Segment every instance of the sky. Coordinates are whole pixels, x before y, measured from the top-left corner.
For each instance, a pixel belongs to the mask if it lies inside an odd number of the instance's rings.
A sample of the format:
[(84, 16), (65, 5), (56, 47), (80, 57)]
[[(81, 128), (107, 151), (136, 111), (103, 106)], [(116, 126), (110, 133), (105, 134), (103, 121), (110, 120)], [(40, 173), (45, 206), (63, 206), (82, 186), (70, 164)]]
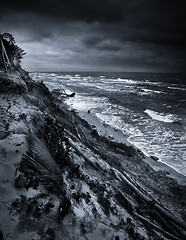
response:
[(0, 33), (9, 32), (14, 36), (18, 46), (27, 52), (22, 61), (22, 67), (28, 71), (99, 71), (146, 72), (186, 72), (186, 18), (184, 0), (168, 1), (170, 0), (60, 0), (41, 0), (23, 1), (7, 0), (0, 4)]

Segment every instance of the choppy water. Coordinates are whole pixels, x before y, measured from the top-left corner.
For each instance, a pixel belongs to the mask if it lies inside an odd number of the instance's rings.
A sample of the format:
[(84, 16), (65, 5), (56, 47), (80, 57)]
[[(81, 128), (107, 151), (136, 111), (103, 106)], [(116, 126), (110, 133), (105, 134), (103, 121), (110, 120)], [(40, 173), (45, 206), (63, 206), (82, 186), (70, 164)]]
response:
[(186, 176), (186, 83), (186, 74), (144, 73), (93, 73), (89, 72), (77, 73), (69, 73), (31, 73), (32, 77), (36, 80), (43, 80), (46, 85), (51, 89), (64, 89), (68, 92), (76, 92), (76, 97), (66, 99), (67, 104), (71, 105), (76, 109), (86, 111), (90, 110), (92, 114), (95, 114), (99, 119), (116, 128), (120, 129), (129, 136), (128, 140), (143, 151), (147, 155), (155, 155), (163, 162), (171, 166)]

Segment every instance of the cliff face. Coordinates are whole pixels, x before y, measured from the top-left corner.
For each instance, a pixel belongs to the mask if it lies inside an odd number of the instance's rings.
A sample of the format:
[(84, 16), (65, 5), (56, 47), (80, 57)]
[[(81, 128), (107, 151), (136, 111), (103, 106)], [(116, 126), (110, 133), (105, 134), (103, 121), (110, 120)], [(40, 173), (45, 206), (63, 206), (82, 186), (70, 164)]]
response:
[(99, 135), (96, 129), (83, 120), (73, 111), (68, 110), (64, 104), (41, 83), (35, 83), (24, 73), (11, 76), (0, 75), (1, 86), (0, 105), (0, 117), (1, 121), (0, 130), (0, 232), (5, 239), (53, 239), (184, 239), (186, 231), (184, 219), (186, 218), (185, 207), (186, 190), (184, 186), (180, 185), (173, 179), (169, 177), (167, 172), (155, 171), (144, 161), (145, 157), (141, 152), (131, 146), (117, 143)]

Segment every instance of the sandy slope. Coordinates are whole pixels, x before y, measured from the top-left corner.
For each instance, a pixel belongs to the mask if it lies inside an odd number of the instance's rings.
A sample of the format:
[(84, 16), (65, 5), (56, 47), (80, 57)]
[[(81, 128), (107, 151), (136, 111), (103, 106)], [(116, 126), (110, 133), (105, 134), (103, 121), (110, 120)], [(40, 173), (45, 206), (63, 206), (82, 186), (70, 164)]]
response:
[[(186, 202), (185, 178), (168, 168), (163, 169), (155, 163), (152, 168), (147, 162), (153, 161), (147, 158), (139, 151), (126, 142), (126, 137), (102, 124), (88, 114), (83, 113), (80, 118), (74, 111), (70, 111), (55, 95), (51, 95), (43, 84), (37, 84), (27, 77), (26, 82), (17, 74), (17, 80), (12, 76), (11, 78), (18, 88), (23, 85), (24, 89), (17, 92), (1, 89), (0, 102), (0, 213), (0, 230), (5, 239), (87, 239), (185, 239)], [(1, 82), (5, 81), (11, 77), (1, 76)]]

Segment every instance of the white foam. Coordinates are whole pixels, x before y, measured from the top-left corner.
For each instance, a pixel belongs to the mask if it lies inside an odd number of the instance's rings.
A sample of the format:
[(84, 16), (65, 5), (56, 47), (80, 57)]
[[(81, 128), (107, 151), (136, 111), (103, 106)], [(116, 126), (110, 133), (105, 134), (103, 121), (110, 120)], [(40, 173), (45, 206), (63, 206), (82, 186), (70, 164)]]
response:
[(147, 89), (141, 89), (146, 93), (150, 92), (157, 93), (162, 93), (162, 91), (159, 91)]
[(78, 80), (82, 78), (79, 76), (72, 76), (71, 75), (70, 80)]
[(145, 92), (152, 92), (152, 90), (148, 89), (141, 89)]
[(152, 110), (146, 109), (144, 112), (148, 114), (152, 119), (163, 122), (171, 123), (176, 122), (181, 120), (182, 119), (178, 118), (178, 116), (172, 114), (160, 113)]
[(168, 87), (169, 89), (178, 90), (186, 91), (186, 88), (174, 87)]
[[(164, 84), (161, 82), (157, 82), (147, 81), (145, 82), (149, 85), (162, 86)], [(143, 84), (143, 82), (140, 83)]]
[(126, 79), (118, 78), (116, 79), (110, 79), (114, 82), (124, 82), (128, 84), (136, 84), (139, 82), (137, 81), (132, 80), (130, 79)]
[(65, 102), (68, 104), (66, 105), (70, 105), (75, 109), (81, 111), (89, 111), (87, 110), (95, 111), (93, 110), (99, 111), (103, 111), (103, 108), (104, 110), (106, 103), (107, 105), (108, 99), (105, 97), (97, 97), (85, 96), (77, 94), (76, 94), (74, 98), (67, 98)]

